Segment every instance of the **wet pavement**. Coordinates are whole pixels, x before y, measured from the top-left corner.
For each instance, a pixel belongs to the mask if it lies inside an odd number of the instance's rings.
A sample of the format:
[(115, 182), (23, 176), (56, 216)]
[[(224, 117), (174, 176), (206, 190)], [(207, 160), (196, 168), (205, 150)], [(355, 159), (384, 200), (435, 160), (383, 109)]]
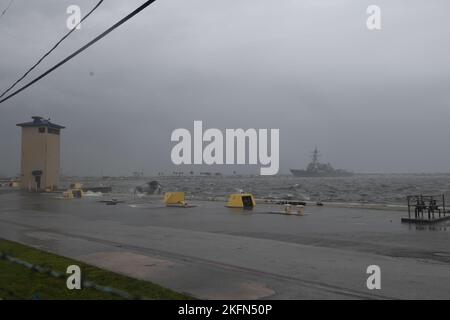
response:
[[(195, 201), (196, 208), (165, 208), (159, 199), (130, 201), (112, 206), (98, 202), (109, 197), (92, 197), (70, 200), (57, 199), (57, 195), (9, 192), (0, 194), (0, 237), (19, 242), (135, 277), (151, 281), (172, 289), (206, 299), (368, 299), (399, 298), (450, 299), (450, 222), (427, 226), (403, 224), (399, 221), (406, 212), (375, 210), (358, 208), (306, 207), (306, 216), (292, 216), (270, 213), (282, 210), (281, 206), (260, 204), (252, 211), (226, 208), (222, 202)], [(381, 290), (369, 290), (366, 286), (368, 265), (378, 265), (381, 269)]]

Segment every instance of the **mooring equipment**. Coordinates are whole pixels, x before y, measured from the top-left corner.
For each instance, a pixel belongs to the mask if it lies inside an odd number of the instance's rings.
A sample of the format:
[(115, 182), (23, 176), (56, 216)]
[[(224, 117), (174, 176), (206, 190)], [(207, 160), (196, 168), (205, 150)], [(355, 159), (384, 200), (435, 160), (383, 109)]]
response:
[(447, 214), (445, 195), (413, 195), (407, 197), (408, 211), (408, 218), (402, 218), (400, 221), (410, 223), (435, 223), (450, 219), (450, 215)]

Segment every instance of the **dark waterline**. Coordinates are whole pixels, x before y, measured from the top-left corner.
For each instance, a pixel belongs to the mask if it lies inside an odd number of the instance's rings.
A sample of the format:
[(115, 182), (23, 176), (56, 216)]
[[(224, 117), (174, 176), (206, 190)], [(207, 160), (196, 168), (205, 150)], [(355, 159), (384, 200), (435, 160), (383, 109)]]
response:
[(75, 181), (81, 182), (86, 186), (112, 186), (115, 193), (131, 193), (135, 187), (149, 181), (156, 180), (160, 182), (163, 187), (163, 191), (183, 191), (192, 196), (199, 198), (226, 197), (230, 194), (242, 191), (252, 193), (259, 198), (284, 199), (296, 199), (310, 201), (348, 202), (365, 203), (394, 204), (406, 204), (406, 195), (423, 194), (436, 195), (445, 194), (450, 200), (450, 175), (356, 175), (351, 177), (315, 178), (307, 178), (288, 176), (186, 176), (179, 177), (166, 176), (135, 178), (65, 178), (62, 183), (64, 187)]

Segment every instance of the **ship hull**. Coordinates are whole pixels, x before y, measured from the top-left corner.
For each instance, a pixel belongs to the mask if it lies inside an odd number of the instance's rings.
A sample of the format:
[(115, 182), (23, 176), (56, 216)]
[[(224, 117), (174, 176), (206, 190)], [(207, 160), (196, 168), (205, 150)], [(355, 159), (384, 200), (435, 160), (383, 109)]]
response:
[(351, 172), (344, 171), (326, 172), (313, 172), (305, 170), (295, 169), (290, 169), (290, 173), (291, 172), (293, 176), (298, 177), (346, 177), (351, 176), (354, 174)]

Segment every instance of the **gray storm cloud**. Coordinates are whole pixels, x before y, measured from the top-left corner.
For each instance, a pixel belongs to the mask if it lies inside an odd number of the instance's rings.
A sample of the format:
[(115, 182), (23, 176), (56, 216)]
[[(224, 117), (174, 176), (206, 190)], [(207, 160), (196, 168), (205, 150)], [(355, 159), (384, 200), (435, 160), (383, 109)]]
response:
[[(448, 172), (450, 152), (448, 145), (450, 110), (450, 29), (448, 23), (449, 1), (326, 0), (318, 1), (283, 0), (279, 1), (249, 0), (230, 2), (215, 0), (159, 0), (125, 25), (29, 89), (0, 106), (0, 174), (11, 175), (19, 172), (20, 130), (14, 124), (28, 120), (31, 115), (47, 116), (67, 127), (62, 136), (62, 169), (65, 174), (94, 175), (125, 175), (142, 168), (147, 174), (174, 170), (170, 160), (170, 133), (177, 128), (192, 129), (194, 120), (202, 120), (208, 128), (280, 128), (280, 173), (287, 173), (290, 167), (304, 167), (309, 160), (310, 151), (317, 145), (324, 155), (324, 159), (339, 167), (361, 172)], [(67, 6), (77, 3), (85, 14), (98, 1), (33, 1), (17, 0), (0, 20), (0, 90), (6, 88), (66, 32)], [(37, 75), (94, 37), (143, 2), (111, 0), (106, 2), (32, 75)], [(382, 12), (382, 31), (369, 31), (366, 27), (366, 8), (372, 4), (380, 5)], [(257, 168), (237, 168), (242, 172), (257, 172)], [(0, 9), (10, 1), (0, 0)]]

